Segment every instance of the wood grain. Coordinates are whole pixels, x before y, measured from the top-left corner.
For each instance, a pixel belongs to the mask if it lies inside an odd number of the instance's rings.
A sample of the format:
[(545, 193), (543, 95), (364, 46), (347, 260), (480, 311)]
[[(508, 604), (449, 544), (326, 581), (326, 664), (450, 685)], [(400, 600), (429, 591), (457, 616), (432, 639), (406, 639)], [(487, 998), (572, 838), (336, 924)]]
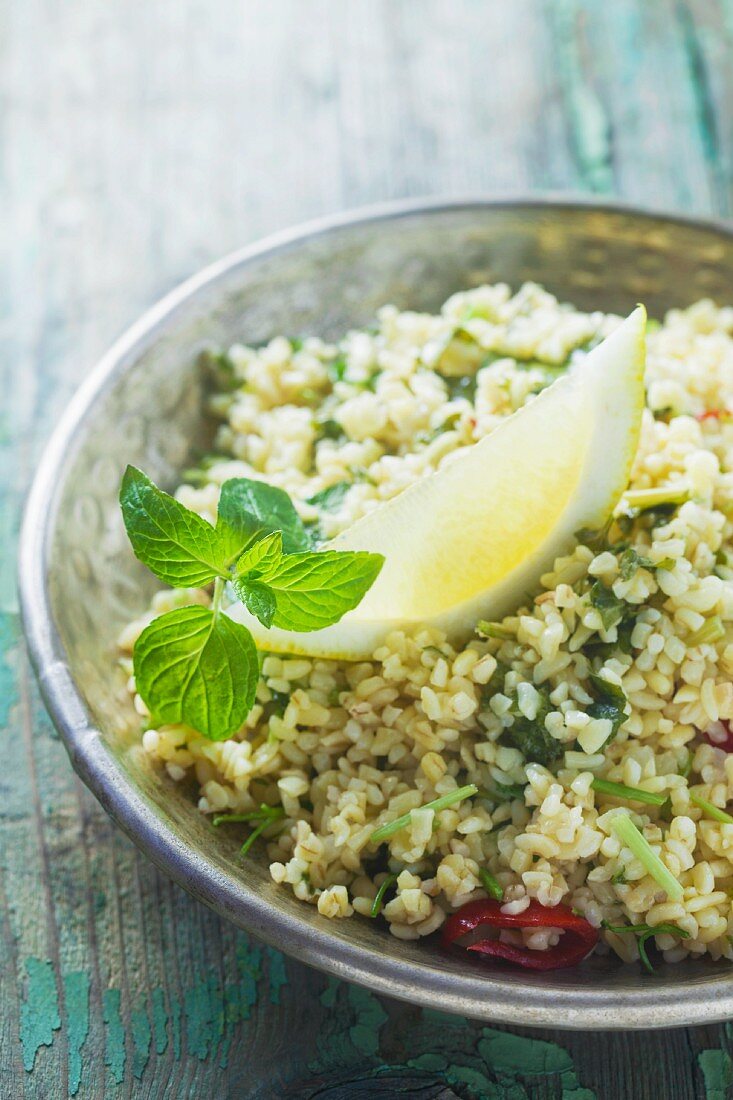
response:
[(76, 780), (38, 699), (21, 645), (13, 585), (15, 531), (34, 461), (72, 390), (113, 337), (152, 300), (207, 261), (270, 230), (339, 208), (408, 195), (540, 189), (592, 191), (661, 207), (729, 215), (733, 198), (733, 4), (722, 0), (514, 0), (513, 4), (472, 0), (219, 0), (111, 0), (101, 5), (82, 0), (3, 0), (0, 4), (0, 188), (4, 232), (0, 234), (0, 373), (5, 399), (0, 410), (0, 720), (5, 754), (0, 796), (0, 1094), (4, 1097), (284, 1097), (555, 1098), (724, 1099), (733, 1084), (729, 1027), (600, 1036), (493, 1029), (388, 1002), (327, 979), (259, 945), (192, 901), (140, 857)]

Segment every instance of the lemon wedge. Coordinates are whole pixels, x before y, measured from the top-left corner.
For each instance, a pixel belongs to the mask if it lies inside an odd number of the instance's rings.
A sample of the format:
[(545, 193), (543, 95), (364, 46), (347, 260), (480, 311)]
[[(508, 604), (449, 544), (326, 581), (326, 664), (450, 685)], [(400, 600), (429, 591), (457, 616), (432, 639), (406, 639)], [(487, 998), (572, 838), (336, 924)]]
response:
[(334, 550), (369, 550), (385, 555), (383, 570), (359, 606), (332, 626), (308, 634), (263, 627), (241, 604), (227, 612), (250, 629), (259, 648), (270, 651), (351, 660), (369, 658), (391, 630), (428, 624), (442, 629), (457, 643), (471, 635), (479, 618), (497, 618), (518, 606), (559, 554), (567, 551), (580, 527), (601, 527), (626, 487), (638, 442), (644, 399), (646, 310), (639, 306), (603, 343), (478, 443), (454, 453), (439, 469), (370, 512), (327, 545)]

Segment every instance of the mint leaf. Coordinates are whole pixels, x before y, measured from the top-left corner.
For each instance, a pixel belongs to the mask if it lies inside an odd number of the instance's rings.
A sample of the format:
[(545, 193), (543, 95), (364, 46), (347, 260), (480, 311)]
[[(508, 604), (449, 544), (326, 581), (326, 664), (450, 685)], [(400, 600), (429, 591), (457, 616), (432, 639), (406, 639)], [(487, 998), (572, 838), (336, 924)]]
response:
[(134, 648), (133, 661), (137, 690), (156, 719), (170, 723), (184, 723), (211, 740), (224, 739), (239, 731), (254, 703), (259, 671), (257, 652), (249, 631), (226, 616), (200, 606), (179, 608), (154, 619), (140, 636)]
[(357, 606), (378, 575), (384, 560), (382, 555), (363, 552), (324, 551), (305, 554), (291, 554), (283, 556), (279, 563), (268, 569), (261, 570), (259, 579), (273, 591), (277, 606), (273, 621), (275, 625), (289, 630), (305, 632), (318, 630), (337, 622), (345, 613)]
[(278, 531), (264, 537), (248, 549), (238, 560), (235, 574), (232, 578), (232, 584), (238, 597), (267, 629), (272, 625), (276, 610), (276, 598), (271, 589), (259, 579), (263, 572), (270, 572), (277, 567), (282, 558), (282, 533)]
[(258, 538), (277, 530), (282, 531), (283, 549), (287, 554), (308, 550), (311, 545), (310, 538), (287, 493), (280, 489), (260, 481), (242, 478), (227, 480), (222, 486), (218, 509), (217, 527), (227, 534), (230, 546), (235, 547), (232, 557)]
[(308, 499), (308, 503), (327, 511), (336, 511), (341, 505), (346, 495), (352, 486), (352, 483), (348, 481), (340, 481), (316, 493)]
[(277, 606), (275, 594), (268, 586), (257, 580), (242, 582), (235, 586), (238, 596), (252, 614), (267, 628), (271, 627), (275, 617)]
[(258, 577), (276, 567), (283, 556), (283, 537), (279, 530), (265, 536), (248, 548), (237, 561), (235, 575), (233, 582), (236, 588), (236, 582), (249, 576)]
[(175, 587), (200, 587), (226, 572), (228, 564), (228, 548), (226, 539), (204, 519), (155, 486), (147, 476), (133, 466), (128, 466), (121, 482), (120, 501), (125, 526), (135, 554), (159, 579)]

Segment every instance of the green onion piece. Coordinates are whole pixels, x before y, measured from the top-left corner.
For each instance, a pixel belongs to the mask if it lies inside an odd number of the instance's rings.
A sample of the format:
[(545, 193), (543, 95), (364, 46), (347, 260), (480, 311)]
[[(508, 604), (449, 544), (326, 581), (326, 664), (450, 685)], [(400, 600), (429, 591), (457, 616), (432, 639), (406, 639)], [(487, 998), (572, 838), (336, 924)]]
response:
[(611, 827), (618, 837), (642, 863), (648, 872), (666, 892), (670, 900), (677, 901), (681, 899), (683, 894), (683, 889), (681, 885), (651, 848), (648, 842), (633, 822), (628, 814), (620, 814), (612, 819)]
[(494, 638), (504, 640), (509, 640), (515, 638), (515, 633), (508, 628), (498, 623), (490, 622), (481, 619), (477, 624), (476, 631), (480, 636)]
[(713, 643), (718, 641), (725, 637), (725, 628), (719, 616), (713, 616), (706, 621), (701, 628), (690, 636), (687, 640), (687, 645), (691, 647), (709, 643)]
[(492, 873), (485, 868), (480, 867), (478, 872), (482, 885), (490, 897), (498, 901), (502, 901), (504, 894), (504, 889)]
[(690, 792), (690, 801), (704, 812), (709, 817), (723, 823), (733, 824), (733, 817), (725, 811), (700, 797), (694, 793)]
[(640, 960), (649, 973), (654, 973), (654, 968), (649, 959), (646, 949), (646, 941), (650, 938), (660, 934), (668, 934), (677, 936), (683, 939), (689, 938), (689, 932), (671, 923), (662, 923), (653, 927), (647, 924), (631, 925), (611, 925), (605, 920), (601, 922), (603, 928), (617, 934), (635, 933), (638, 937), (638, 948)]
[[(479, 788), (474, 784), (469, 784), (425, 804), (421, 809), (431, 809), (436, 812), (477, 794)], [(381, 826), (371, 834), (368, 843), (380, 843), (395, 833), (409, 825), (411, 818), (412, 810), (393, 821)]]
[(662, 806), (667, 799), (668, 795), (649, 792), (622, 784), (598, 778), (594, 778), (591, 784), (592, 788), (600, 793), (611, 795), (618, 798), (623, 798), (651, 805)]
[(237, 823), (242, 823), (260, 819), (264, 817), (273, 819), (283, 816), (284, 812), (281, 806), (270, 806), (263, 803), (259, 809), (243, 813), (230, 813), (220, 814), (213, 817), (212, 822), (213, 826), (218, 826), (222, 824)]
[(680, 504), (685, 502), (689, 499), (690, 491), (686, 483), (669, 486), (663, 486), (651, 489), (627, 490), (623, 495), (623, 502), (629, 508), (644, 510), (666, 504)]
[(399, 876), (397, 873), (389, 873), (386, 877), (379, 888), (370, 911), (370, 918), (377, 918), (382, 908), (384, 896), (386, 892), (396, 881)]
[(255, 841), (266, 828), (272, 823), (272, 819), (266, 818), (256, 827), (242, 845), (240, 849), (240, 855), (245, 856)]
[(236, 823), (257, 823), (251, 834), (247, 838), (240, 849), (240, 855), (245, 856), (257, 838), (272, 824), (286, 815), (282, 806), (272, 806), (262, 803), (260, 809), (240, 814), (236, 813), (216, 815), (213, 819), (213, 825), (217, 826), (221, 824)]

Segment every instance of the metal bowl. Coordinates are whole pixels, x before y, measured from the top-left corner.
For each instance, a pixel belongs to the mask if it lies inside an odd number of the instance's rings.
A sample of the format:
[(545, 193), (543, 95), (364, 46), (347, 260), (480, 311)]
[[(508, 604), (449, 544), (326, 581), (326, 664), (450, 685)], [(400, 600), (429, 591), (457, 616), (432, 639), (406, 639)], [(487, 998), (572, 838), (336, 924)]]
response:
[(159, 303), (112, 348), (79, 391), (46, 450), (30, 495), (22, 534), (20, 587), (25, 631), (44, 697), (79, 775), (121, 827), (152, 860), (197, 898), (283, 951), (337, 976), (398, 998), (484, 1020), (568, 1028), (647, 1028), (707, 1022), (733, 1016), (733, 968), (705, 961), (662, 967), (653, 975), (597, 957), (572, 970), (541, 974), (481, 965), (442, 952), (434, 943), (405, 943), (392, 938), (379, 923), (358, 918), (330, 922), (270, 881), (264, 859), (237, 860), (235, 844), (197, 812), (192, 794), (154, 770), (139, 745), (138, 723), (115, 661), (115, 639), (121, 626), (144, 608), (156, 583), (130, 553), (116, 502), (120, 475), (127, 462), (136, 463), (163, 485), (173, 486), (194, 449), (210, 438), (195, 359), (205, 343), (262, 342), (274, 334), (311, 332), (330, 337), (370, 321), (376, 308), (388, 301), (402, 308), (435, 309), (452, 292), (485, 282), (534, 280), (583, 308), (626, 312), (642, 299), (653, 317), (706, 296), (733, 303), (733, 233), (720, 225), (571, 200), (470, 201), (394, 205), (312, 224), (231, 255), (190, 280)]

